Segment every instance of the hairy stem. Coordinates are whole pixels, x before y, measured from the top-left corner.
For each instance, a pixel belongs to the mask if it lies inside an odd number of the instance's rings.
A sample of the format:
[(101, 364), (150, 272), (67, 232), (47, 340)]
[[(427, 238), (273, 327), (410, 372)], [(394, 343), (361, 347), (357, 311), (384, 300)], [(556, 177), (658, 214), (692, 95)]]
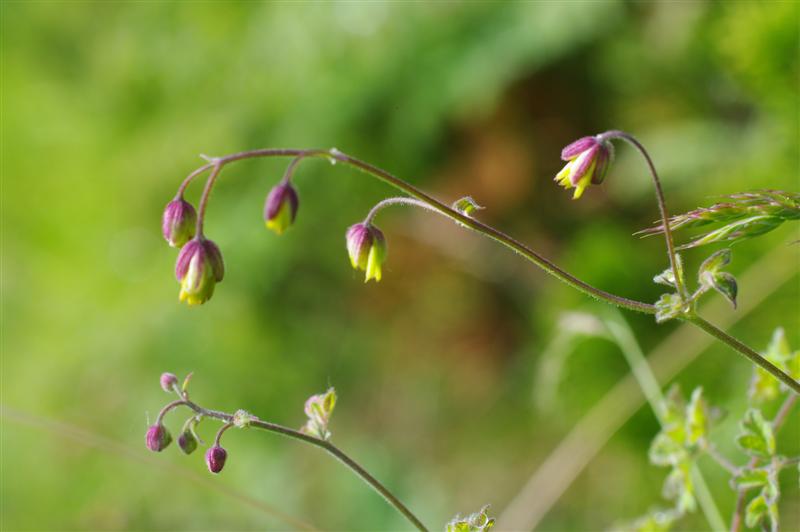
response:
[(760, 354), (737, 339), (733, 337), (697, 315), (694, 314), (686, 318), (686, 320), (702, 329), (707, 333), (715, 337), (749, 359), (749, 360), (767, 371), (791, 389), (794, 394), (800, 394), (800, 382), (796, 381), (791, 377)]
[[(240, 160), (265, 157), (295, 157), (295, 161), (305, 158), (321, 158), (334, 162), (342, 162), (373, 176), (416, 199), (428, 208), (470, 229), (491, 239), (516, 252), (527, 260), (568, 285), (591, 297), (625, 309), (651, 314), (656, 314), (655, 305), (618, 296), (597, 288), (568, 273), (524, 244), (495, 228), (468, 216), (432, 197), (421, 190), (384, 170), (336, 150), (308, 149), (258, 149), (210, 159), (209, 163), (195, 170), (185, 178), (179, 189), (180, 195), (192, 180), (206, 171), (212, 170), (203, 191), (199, 206), (197, 222), (197, 235), (201, 236), (208, 198), (220, 171), (227, 164)], [(797, 393), (800, 393), (800, 384), (753, 350), (699, 317), (691, 316), (686, 319), (706, 332), (728, 344), (783, 382)], [(666, 224), (668, 217), (659, 180), (652, 161), (642, 145), (633, 137), (621, 131), (610, 131), (603, 134), (603, 138), (620, 138), (636, 146), (642, 153), (651, 169), (659, 201), (659, 208)], [(685, 300), (685, 289), (679, 278), (671, 231), (667, 228), (665, 232), (670, 259), (678, 288)]]
[(679, 273), (676, 254), (672, 232), (669, 226), (669, 215), (667, 209), (662, 187), (654, 164), (649, 154), (642, 144), (634, 137), (630, 134), (619, 130), (613, 130), (605, 132), (600, 136), (604, 139), (611, 139), (616, 138), (624, 140), (636, 148), (646, 160), (654, 183), (657, 201), (660, 214), (664, 228), (664, 233), (667, 251), (677, 290), (681, 297), (687, 299), (688, 293), (684, 285), (682, 277)]
[[(334, 457), (347, 467), (380, 495), (412, 524), (417, 529), (424, 532), (428, 530), (417, 517), (387, 488), (353, 459), (329, 441), (320, 439), (291, 428), (258, 419), (252, 419), (248, 425), (308, 443), (323, 449)], [(222, 433), (233, 425), (233, 414), (204, 408), (195, 403), (185, 397), (168, 405), (170, 409), (183, 404), (201, 416), (222, 420), (225, 424), (218, 432), (215, 439), (215, 445), (218, 445)]]
[(437, 213), (440, 212), (433, 209), (427, 204), (421, 201), (412, 198), (404, 197), (394, 197), (385, 199), (377, 203), (368, 213), (364, 220), (364, 224), (367, 225), (371, 224), (373, 220), (380, 211), (387, 207), (395, 205), (406, 205), (415, 206), (430, 210)]
[(216, 158), (193, 172), (184, 180), (179, 191), (183, 191), (190, 181), (209, 169), (213, 169), (211, 175), (207, 180), (198, 214), (198, 235), (202, 227), (205, 210), (205, 203), (220, 170), (227, 164), (239, 160), (264, 157), (283, 157), (322, 158), (334, 162), (341, 162), (361, 170), (379, 179), (425, 204), (429, 209), (437, 212), (489, 238), (522, 255), (525, 259), (574, 288), (592, 297), (626, 309), (651, 314), (655, 313), (655, 305), (614, 295), (590, 285), (568, 273), (521, 242), (490, 226), (463, 214), (427, 194), (414, 186), (375, 166), (335, 150), (310, 149), (306, 150), (292, 149), (259, 149)]
[[(790, 392), (780, 407), (778, 412), (772, 422), (772, 427), (773, 433), (777, 433), (787, 418), (789, 413), (798, 400), (798, 395), (794, 394)], [(745, 505), (745, 501), (746, 489), (738, 489), (735, 507), (731, 522), (730, 532), (739, 532), (741, 527), (742, 517)], [(756, 466), (758, 462), (758, 458), (752, 458), (748, 464), (748, 468)]]

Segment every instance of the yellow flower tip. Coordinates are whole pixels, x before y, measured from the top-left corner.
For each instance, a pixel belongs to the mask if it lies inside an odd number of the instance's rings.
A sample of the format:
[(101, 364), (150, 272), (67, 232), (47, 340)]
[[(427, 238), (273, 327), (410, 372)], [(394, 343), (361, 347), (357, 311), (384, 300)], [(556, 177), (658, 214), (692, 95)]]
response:
[(279, 218), (274, 219), (265, 221), (266, 228), (272, 231), (277, 235), (282, 235), (285, 231), (286, 227), (279, 223), (278, 222)]

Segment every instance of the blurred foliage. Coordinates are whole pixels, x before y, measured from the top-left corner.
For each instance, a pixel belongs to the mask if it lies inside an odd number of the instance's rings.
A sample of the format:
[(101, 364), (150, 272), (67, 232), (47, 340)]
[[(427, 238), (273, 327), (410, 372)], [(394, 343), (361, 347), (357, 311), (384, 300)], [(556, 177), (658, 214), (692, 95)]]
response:
[[(498, 515), (562, 436), (628, 369), (609, 344), (589, 340), (569, 362), (553, 408), (542, 414), (531, 403), (534, 370), (560, 313), (583, 303), (585, 298), (481, 238), (427, 214), (398, 209), (380, 215), (390, 247), (383, 282), (366, 286), (348, 264), (343, 232), (389, 190), (349, 169), (308, 160), (296, 173), (301, 205), (295, 225), (280, 239), (263, 228), (262, 201), (288, 161), (243, 162), (226, 168), (210, 203), (207, 231), (226, 255), (227, 273), (210, 304), (192, 310), (179, 305), (172, 270), (175, 253), (159, 239), (160, 212), (201, 153), (216, 155), (257, 147), (336, 147), (394, 172), (449, 202), (469, 194), (486, 209), (476, 215), (503, 228), (590, 283), (629, 297), (653, 302), (661, 291), (650, 279), (667, 265), (661, 241), (630, 236), (653, 221), (657, 213), (643, 162), (624, 146), (604, 183), (575, 203), (552, 183), (562, 146), (583, 135), (614, 127), (633, 132), (648, 146), (662, 175), (672, 213), (710, 204), (709, 197), (760, 188), (798, 191), (798, 4), (790, 2), (336, 3), (3, 1), (2, 14), (2, 452), (2, 526), (6, 529), (295, 529), (254, 502), (258, 501), (324, 529), (389, 530), (405, 526), (393, 510), (333, 460), (314, 449), (253, 431), (226, 434), (229, 461), (223, 474), (208, 481), (201, 458), (172, 452), (146, 456), (144, 431), (165, 399), (157, 384), (161, 371), (194, 372), (193, 396), (205, 406), (232, 411), (243, 407), (261, 417), (300, 427), (304, 399), (334, 384), (340, 398), (332, 428), (338, 443), (399, 495), (426, 522), (439, 529), (459, 509), (491, 505)], [(647, 464), (646, 448), (658, 424), (643, 411), (622, 429), (544, 519), (543, 529), (588, 529), (636, 514), (659, 496), (661, 479)], [(724, 347), (715, 347), (679, 377), (686, 390), (701, 384), (717, 404), (733, 409), (744, 406), (751, 367)], [(785, 325), (791, 345), (799, 345), (796, 277), (731, 331), (750, 345), (765, 345), (774, 326)], [(797, 239), (796, 226), (786, 226), (736, 246), (736, 276), (768, 250)], [(630, 316), (641, 344), (649, 350), (675, 326), (657, 326), (649, 316)], [(797, 482), (782, 488), (786, 529), (797, 528)], [(727, 517), (734, 500), (724, 477), (709, 475), (713, 493)], [(796, 417), (779, 437), (787, 454), (798, 450)], [(694, 271), (708, 253), (687, 251), (687, 271)], [(696, 513), (678, 525), (694, 530), (706, 525)], [(717, 430), (734, 434), (736, 421), (727, 419)], [(759, 288), (740, 286), (740, 303)], [(183, 420), (166, 418), (174, 434)]]

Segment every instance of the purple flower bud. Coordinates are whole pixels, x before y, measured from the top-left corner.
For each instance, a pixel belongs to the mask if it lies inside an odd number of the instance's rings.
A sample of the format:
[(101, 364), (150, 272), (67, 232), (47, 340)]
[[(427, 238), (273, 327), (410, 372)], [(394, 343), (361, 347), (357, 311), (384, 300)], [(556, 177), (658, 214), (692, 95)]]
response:
[(279, 235), (283, 233), (294, 221), (296, 216), (299, 205), (299, 201), (297, 193), (289, 182), (277, 184), (270, 192), (267, 197), (264, 208), (264, 218), (266, 227)]
[(148, 449), (155, 452), (159, 452), (165, 449), (171, 442), (172, 438), (169, 432), (162, 424), (159, 423), (148, 428), (146, 435), (146, 445)]
[(386, 242), (383, 233), (376, 227), (370, 224), (359, 223), (350, 227), (346, 234), (346, 242), (352, 267), (366, 272), (365, 282), (373, 279), (380, 281), (382, 274), (382, 265), (385, 261), (387, 252)]
[(181, 247), (194, 236), (197, 215), (192, 205), (181, 197), (171, 201), (166, 206), (162, 218), (162, 232), (165, 239), (171, 247)]
[(225, 464), (227, 457), (227, 453), (225, 449), (219, 446), (215, 445), (213, 447), (209, 448), (205, 455), (206, 461), (209, 471), (216, 474), (222, 470)]
[(178, 444), (180, 448), (184, 453), (188, 455), (195, 451), (197, 447), (197, 440), (190, 430), (186, 429), (179, 435), (178, 440)]
[(160, 380), (160, 384), (162, 388), (165, 392), (171, 393), (174, 387), (178, 385), (178, 379), (173, 373), (166, 372), (161, 375)]
[(224, 278), (224, 262), (220, 250), (212, 241), (199, 237), (191, 240), (180, 251), (176, 264), (176, 276), (181, 285), (179, 297), (180, 301), (185, 301), (190, 305), (202, 304), (213, 296), (215, 284)]
[(578, 199), (589, 184), (600, 184), (603, 180), (613, 156), (613, 147), (609, 141), (600, 140), (596, 137), (584, 137), (572, 143), (563, 149), (561, 155), (562, 159), (568, 162), (555, 178), (555, 181), (566, 188), (576, 188), (572, 199)]

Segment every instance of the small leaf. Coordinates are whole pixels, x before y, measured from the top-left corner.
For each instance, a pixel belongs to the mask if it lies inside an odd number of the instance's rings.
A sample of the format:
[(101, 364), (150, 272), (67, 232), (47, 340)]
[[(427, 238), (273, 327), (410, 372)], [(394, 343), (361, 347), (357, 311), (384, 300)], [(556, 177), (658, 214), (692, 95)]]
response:
[(689, 462), (685, 461), (672, 469), (672, 470), (665, 480), (663, 488), (663, 496), (668, 499), (676, 501), (676, 510), (681, 513), (692, 512), (696, 509), (696, 502), (694, 496), (694, 488), (689, 474), (690, 466)]
[(707, 404), (702, 395), (702, 387), (698, 387), (693, 392), (688, 406), (686, 410), (686, 443), (690, 445), (696, 445), (701, 439), (705, 438), (708, 432), (708, 409)]
[(718, 272), (714, 274), (708, 274), (706, 277), (709, 287), (712, 288), (725, 297), (732, 305), (735, 309), (737, 305), (736, 299), (738, 294), (738, 287), (736, 279), (732, 274), (725, 272)]
[(682, 394), (681, 389), (679, 384), (675, 383), (668, 390), (664, 399), (664, 412), (665, 424), (683, 424), (686, 406), (686, 402)]
[(660, 466), (674, 466), (687, 458), (687, 452), (682, 445), (682, 441), (678, 442), (666, 432), (662, 431), (652, 441), (648, 451), (648, 458), (653, 465)]
[(725, 266), (729, 264), (731, 260), (731, 252), (729, 248), (725, 248), (714, 253), (705, 260), (700, 266), (698, 275), (702, 278), (704, 273), (715, 273)]
[(768, 472), (764, 469), (746, 468), (732, 480), (738, 489), (743, 489), (745, 490), (765, 486), (768, 481)]
[(745, 452), (751, 456), (762, 458), (769, 458), (775, 454), (775, 440), (771, 424), (763, 418), (761, 411), (756, 409), (750, 409), (746, 413), (741, 425), (742, 432), (737, 438), (737, 443)]
[(675, 280), (674, 275), (671, 268), (668, 268), (653, 278), (653, 283), (660, 284), (676, 288)]
[(484, 210), (485, 208), (477, 203), (471, 196), (467, 196), (460, 199), (453, 203), (452, 208), (456, 210), (467, 217), (471, 217), (472, 213), (479, 210)]
[(750, 528), (755, 528), (768, 512), (768, 506), (766, 500), (762, 493), (751, 500), (746, 507), (745, 516), (745, 525)]
[(489, 505), (486, 505), (478, 512), (463, 518), (457, 515), (446, 525), (446, 532), (487, 532), (493, 528), (495, 524), (495, 519), (488, 516)]
[(681, 297), (676, 292), (671, 294), (663, 294), (655, 304), (656, 310), (656, 322), (659, 323), (673, 319), (684, 313), (684, 305)]

